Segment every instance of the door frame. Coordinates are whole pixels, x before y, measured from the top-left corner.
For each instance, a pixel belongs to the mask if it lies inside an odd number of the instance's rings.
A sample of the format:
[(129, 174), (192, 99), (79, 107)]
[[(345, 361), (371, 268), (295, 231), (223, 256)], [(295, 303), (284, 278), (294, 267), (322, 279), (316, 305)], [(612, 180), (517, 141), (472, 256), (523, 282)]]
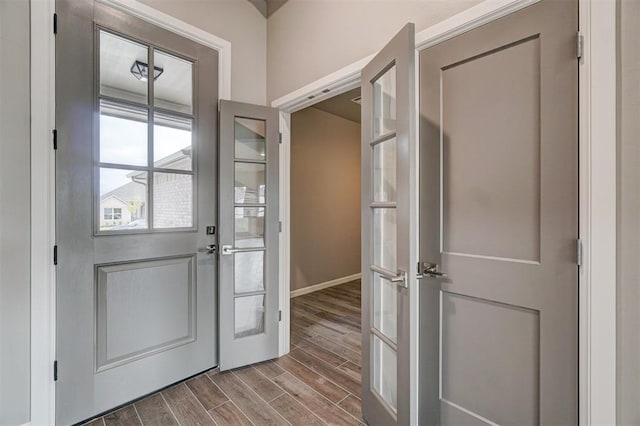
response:
[[(579, 67), (579, 232), (582, 244), (582, 264), (579, 271), (579, 417), (581, 425), (616, 424), (616, 178), (616, 3), (596, 0), (579, 0), (579, 29), (583, 39), (583, 53)], [(280, 162), (280, 214), (283, 223), (280, 253), (280, 293), (283, 316), (280, 333), (280, 355), (288, 354), (290, 345), (290, 197), (291, 142), (290, 129), (291, 114), (359, 86), (361, 69), (374, 57), (375, 53), (272, 101), (271, 106), (279, 108), (282, 139)], [(424, 30), (416, 33), (416, 56), (422, 50), (536, 3), (541, 0), (486, 0), (481, 3)], [(411, 321), (417, 326), (417, 306), (411, 306), (416, 310)], [(417, 352), (417, 341), (412, 351)]]
[[(53, 15), (55, 11), (55, 0), (30, 0), (30, 18), (31, 50), (30, 54), (31, 120), (31, 206), (30, 210), (31, 226), (31, 328), (30, 425), (55, 424), (55, 383), (53, 379), (53, 363), (55, 359), (56, 325), (56, 277), (52, 257), (55, 235), (55, 156), (52, 147), (52, 131), (55, 125), (55, 37), (53, 33)], [(135, 0), (96, 0), (107, 5), (218, 51), (218, 82), (219, 100), (231, 99), (231, 46), (230, 42)]]

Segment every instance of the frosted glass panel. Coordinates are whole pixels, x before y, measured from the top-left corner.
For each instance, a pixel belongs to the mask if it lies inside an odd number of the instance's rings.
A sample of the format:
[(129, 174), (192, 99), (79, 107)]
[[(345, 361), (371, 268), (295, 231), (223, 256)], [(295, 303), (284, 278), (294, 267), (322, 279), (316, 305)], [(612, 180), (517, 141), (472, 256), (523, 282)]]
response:
[(234, 253), (234, 289), (236, 294), (259, 291), (264, 291), (264, 251), (254, 251), (250, 252)]
[(373, 137), (375, 138), (388, 133), (396, 129), (396, 68), (395, 65), (373, 82)]
[(266, 164), (261, 164), (237, 162), (235, 164), (235, 201), (237, 204), (250, 203), (265, 203), (266, 177)]
[(379, 274), (373, 273), (373, 291), (374, 307), (373, 311), (374, 327), (380, 331), (391, 340), (395, 343), (397, 340), (397, 286), (381, 278)]
[(147, 122), (148, 114), (146, 110), (102, 100), (100, 103), (99, 148), (100, 162), (125, 165), (146, 166), (148, 161), (147, 155), (148, 147), (148, 126)]
[(135, 74), (136, 69), (143, 69), (147, 66), (148, 58), (148, 51), (147, 47), (104, 31), (100, 31), (100, 94), (114, 98), (146, 104), (147, 100), (148, 82), (139, 74)]
[(395, 138), (376, 144), (373, 148), (373, 189), (374, 201), (381, 202), (389, 202), (396, 201), (396, 139)]
[(266, 123), (264, 120), (256, 120), (254, 119), (235, 117), (235, 157), (238, 159), (261, 160), (262, 161), (266, 160), (266, 145), (265, 141)]
[(193, 176), (185, 174), (155, 172), (153, 175), (153, 192), (154, 196), (153, 207), (153, 228), (184, 228), (193, 226)]
[(374, 334), (372, 334), (372, 342), (373, 360), (372, 367), (373, 389), (388, 405), (395, 413), (397, 410), (397, 355), (395, 351)]
[(239, 248), (265, 247), (264, 232), (264, 224), (265, 208), (259, 207), (235, 207), (235, 246)]
[(234, 322), (235, 326), (234, 333), (235, 337), (238, 338), (259, 334), (264, 332), (264, 318), (265, 308), (264, 304), (265, 298), (265, 294), (255, 295), (235, 298), (234, 303)]
[(193, 90), (192, 75), (192, 63), (172, 55), (155, 50), (154, 59), (155, 76), (154, 81), (154, 103), (155, 107), (176, 111), (189, 114), (192, 112), (192, 94)]
[(393, 272), (397, 272), (397, 263), (396, 258), (397, 248), (396, 235), (397, 231), (396, 222), (396, 208), (373, 208), (373, 264)]

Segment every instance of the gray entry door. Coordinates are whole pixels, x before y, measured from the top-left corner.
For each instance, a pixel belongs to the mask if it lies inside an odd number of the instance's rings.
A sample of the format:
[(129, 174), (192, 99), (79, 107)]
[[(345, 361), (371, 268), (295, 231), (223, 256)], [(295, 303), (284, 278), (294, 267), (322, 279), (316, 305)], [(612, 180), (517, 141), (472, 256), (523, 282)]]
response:
[(461, 425), (569, 425), (578, 423), (578, 273), (576, 243), (578, 236), (578, 66), (576, 57), (577, 1), (543, 1), (539, 3), (420, 52), (421, 232), (421, 260), (438, 265), (448, 278), (423, 278), (421, 285), (421, 424)]
[(58, 28), (56, 39), (56, 119), (58, 146), (56, 155), (57, 301), (57, 351), (56, 414), (58, 424), (72, 424), (217, 365), (216, 256), (200, 249), (215, 243), (215, 235), (208, 235), (207, 226), (216, 224), (217, 60), (217, 52), (91, 0), (57, 0)]
[(414, 24), (407, 24), (378, 54), (362, 71), (362, 326), (362, 399), (364, 419), (373, 426), (416, 423), (417, 404), (415, 400), (417, 379), (415, 344), (417, 337), (417, 293), (416, 276), (417, 254), (417, 160), (415, 82), (415, 55)]
[(278, 357), (279, 329), (278, 253), (279, 247), (279, 115), (277, 109), (229, 101), (221, 101), (220, 112), (220, 276), (220, 370), (225, 370)]

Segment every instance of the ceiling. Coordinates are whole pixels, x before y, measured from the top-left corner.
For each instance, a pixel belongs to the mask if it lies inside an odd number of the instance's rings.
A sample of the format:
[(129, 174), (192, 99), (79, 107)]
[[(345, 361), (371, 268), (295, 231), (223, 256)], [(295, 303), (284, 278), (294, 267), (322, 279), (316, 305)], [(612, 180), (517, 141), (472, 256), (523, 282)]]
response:
[(360, 104), (353, 102), (352, 99), (359, 97), (361, 92), (359, 87), (352, 90), (325, 100), (312, 106), (313, 107), (321, 110), (358, 123), (361, 123), (361, 108)]
[[(100, 93), (114, 98), (137, 102), (143, 104), (147, 104), (147, 95), (148, 85), (146, 81), (138, 79), (131, 71), (132, 65), (137, 61), (142, 62), (146, 67), (148, 51), (146, 46), (104, 31), (100, 32)], [(192, 107), (192, 64), (175, 56), (156, 51), (154, 56), (155, 66), (162, 69), (162, 72), (155, 81), (154, 101), (157, 106), (176, 111), (191, 113)]]
[(270, 16), (283, 5), (285, 4), (287, 0), (247, 0), (251, 3), (259, 10), (262, 15), (268, 18)]

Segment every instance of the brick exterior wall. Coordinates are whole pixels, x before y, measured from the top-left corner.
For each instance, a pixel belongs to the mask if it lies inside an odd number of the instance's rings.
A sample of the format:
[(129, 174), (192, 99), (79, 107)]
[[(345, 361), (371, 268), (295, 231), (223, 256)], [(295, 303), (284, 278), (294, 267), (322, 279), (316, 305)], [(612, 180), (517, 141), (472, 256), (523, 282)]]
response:
[(153, 173), (154, 197), (154, 227), (160, 228), (193, 227), (193, 188), (192, 175), (161, 173)]

